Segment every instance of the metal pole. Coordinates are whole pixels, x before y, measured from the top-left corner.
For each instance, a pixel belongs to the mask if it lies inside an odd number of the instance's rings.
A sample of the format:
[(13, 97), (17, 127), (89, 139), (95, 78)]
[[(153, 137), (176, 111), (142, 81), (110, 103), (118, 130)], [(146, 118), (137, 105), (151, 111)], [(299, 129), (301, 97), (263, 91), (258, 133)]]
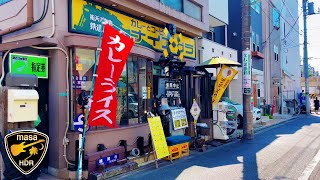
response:
[(303, 2), (303, 12), (304, 30), (304, 64), (303, 62), (304, 66), (305, 82), (305, 87), (306, 105), (306, 115), (310, 115), (309, 91), (309, 82), (308, 65), (308, 59), (307, 42), (307, 6), (308, 0), (302, 0)]
[(254, 135), (253, 126), (253, 117), (250, 106), (250, 100), (252, 96), (252, 76), (251, 45), (251, 12), (250, 14), (251, 8), (251, 1), (249, 0), (242, 0), (242, 50), (245, 51), (250, 51), (249, 55), (249, 59), (250, 63), (249, 67), (244, 68), (244, 61), (245, 57), (244, 56), (242, 60), (243, 68), (243, 72), (246, 71), (250, 74), (249, 80), (248, 78), (243, 76), (243, 86), (245, 82), (249, 87), (250, 85), (249, 92), (245, 92), (244, 88), (243, 91), (243, 138), (246, 139), (253, 139)]

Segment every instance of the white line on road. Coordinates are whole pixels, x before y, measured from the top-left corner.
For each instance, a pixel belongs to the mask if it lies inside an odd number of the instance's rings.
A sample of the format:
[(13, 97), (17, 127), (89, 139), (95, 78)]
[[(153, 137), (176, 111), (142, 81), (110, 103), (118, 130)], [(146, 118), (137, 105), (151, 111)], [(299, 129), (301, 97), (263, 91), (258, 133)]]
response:
[(301, 176), (297, 179), (300, 180), (308, 180), (308, 179), (317, 165), (320, 160), (320, 150), (319, 150), (315, 157), (312, 160), (303, 172)]

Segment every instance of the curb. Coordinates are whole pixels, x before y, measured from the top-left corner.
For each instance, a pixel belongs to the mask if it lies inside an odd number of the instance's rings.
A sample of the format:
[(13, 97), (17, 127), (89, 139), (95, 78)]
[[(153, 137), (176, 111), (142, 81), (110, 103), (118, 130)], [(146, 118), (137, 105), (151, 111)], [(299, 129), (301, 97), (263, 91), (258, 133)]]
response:
[(262, 127), (255, 129), (254, 128), (254, 133), (259, 134), (266, 131), (267, 130), (271, 129), (278, 126), (288, 123), (297, 119), (303, 116), (304, 115), (297, 115), (299, 116), (295, 116), (290, 118), (277, 123), (273, 124), (269, 126)]

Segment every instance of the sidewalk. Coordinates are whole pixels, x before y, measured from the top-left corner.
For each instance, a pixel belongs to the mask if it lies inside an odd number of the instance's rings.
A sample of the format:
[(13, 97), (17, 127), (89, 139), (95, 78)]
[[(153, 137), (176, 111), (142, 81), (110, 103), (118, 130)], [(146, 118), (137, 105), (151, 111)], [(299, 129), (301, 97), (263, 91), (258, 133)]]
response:
[[(255, 121), (254, 127), (255, 133), (256, 133), (263, 130), (264, 129), (289, 121), (300, 117), (305, 115), (301, 115), (295, 116), (289, 115), (275, 114), (272, 119), (262, 119), (256, 122)], [(119, 179), (124, 178), (133, 173), (136, 173), (154, 169), (154, 164), (153, 162), (149, 162), (144, 165), (145, 166), (140, 166), (137, 170), (131, 171), (121, 175), (110, 178), (112, 179)], [(223, 147), (227, 145), (235, 143), (239, 141), (238, 137), (242, 137), (242, 130), (238, 130), (230, 139), (232, 139), (232, 142), (226, 144), (218, 147), (213, 147), (209, 146), (207, 151), (205, 152), (211, 151), (215, 149)], [(37, 179), (42, 180), (59, 180), (59, 179), (55, 177), (48, 174), (41, 174), (41, 176)], [(203, 152), (200, 152), (192, 150), (190, 151), (190, 155), (189, 157), (185, 157), (180, 160), (176, 160), (176, 162), (179, 161), (186, 159), (189, 159), (198, 155), (203, 154)], [(162, 161), (162, 160), (158, 162), (161, 167), (166, 166), (172, 164), (168, 161)]]

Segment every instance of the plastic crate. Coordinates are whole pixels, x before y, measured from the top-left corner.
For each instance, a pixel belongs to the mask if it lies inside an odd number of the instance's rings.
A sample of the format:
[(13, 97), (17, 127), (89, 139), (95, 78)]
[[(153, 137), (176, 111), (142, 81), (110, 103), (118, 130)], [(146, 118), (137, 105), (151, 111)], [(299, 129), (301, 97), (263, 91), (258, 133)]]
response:
[(181, 157), (181, 151), (182, 153), (181, 148), (181, 144), (176, 144), (178, 145), (168, 146), (169, 154), (170, 155), (166, 158), (163, 159), (167, 160), (171, 160), (169, 161), (177, 159)]
[(184, 143), (180, 144), (181, 154), (181, 156), (189, 156), (189, 142)]

